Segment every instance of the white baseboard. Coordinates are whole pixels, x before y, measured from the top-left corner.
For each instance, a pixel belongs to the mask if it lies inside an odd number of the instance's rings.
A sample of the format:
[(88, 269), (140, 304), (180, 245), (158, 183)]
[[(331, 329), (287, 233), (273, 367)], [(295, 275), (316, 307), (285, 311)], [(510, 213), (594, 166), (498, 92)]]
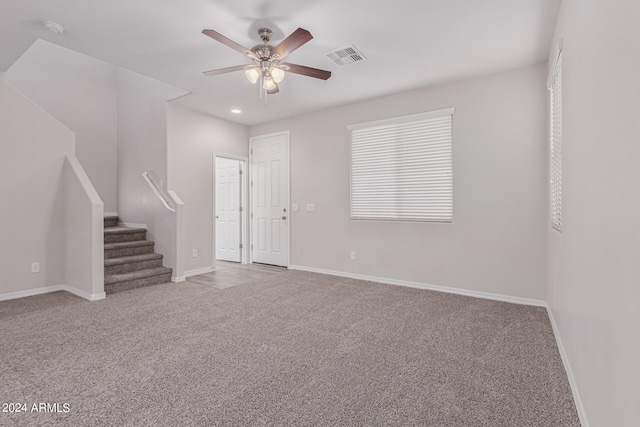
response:
[(569, 382), (580, 421), (582, 427), (589, 427), (589, 423), (587, 417), (585, 409), (581, 400), (577, 385), (562, 341), (561, 336), (551, 309), (547, 304), (546, 306), (547, 312), (552, 326), (554, 335), (556, 339), (557, 345)]
[(38, 295), (47, 293), (60, 291), (64, 290), (62, 285), (55, 285), (51, 286), (33, 289), (21, 291), (12, 292), (3, 294), (0, 294), (0, 301), (10, 300), (15, 299)]
[(61, 291), (65, 291), (87, 300), (92, 301), (100, 300), (106, 298), (105, 292), (94, 294), (89, 294), (76, 288), (62, 284), (22, 291), (0, 294), (0, 301), (10, 300), (49, 293)]
[(176, 277), (175, 276), (171, 278), (171, 280), (172, 282), (177, 283), (184, 282), (186, 280), (186, 276), (182, 276)]
[(110, 216), (118, 216), (117, 212), (104, 212), (103, 214), (105, 217)]
[(394, 279), (377, 277), (345, 272), (321, 269), (310, 267), (291, 265), (289, 269), (305, 271), (370, 281), (388, 284), (449, 293), (492, 300), (534, 306), (546, 307), (546, 301), (519, 297), (456, 288)]
[(90, 294), (86, 292), (70, 286), (66, 285), (62, 285), (62, 290), (66, 291), (89, 301), (94, 301), (101, 300), (106, 298), (106, 294), (104, 291), (100, 293), (94, 294)]
[(215, 271), (215, 267), (207, 267), (205, 268), (197, 269), (193, 270), (185, 271), (184, 278), (208, 273)]
[(131, 223), (119, 221), (118, 224), (120, 226), (138, 228), (142, 228), (147, 229), (147, 225), (146, 224), (136, 223)]

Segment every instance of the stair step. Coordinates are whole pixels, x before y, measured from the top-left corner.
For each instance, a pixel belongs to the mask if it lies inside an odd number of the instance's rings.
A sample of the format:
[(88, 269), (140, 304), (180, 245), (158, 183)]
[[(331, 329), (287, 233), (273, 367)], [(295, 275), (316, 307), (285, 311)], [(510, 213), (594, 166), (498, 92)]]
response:
[(105, 291), (108, 293), (112, 293), (136, 288), (146, 286), (170, 282), (171, 281), (172, 269), (164, 267), (157, 267), (128, 273), (105, 276)]
[(116, 227), (118, 224), (119, 219), (118, 216), (105, 216), (104, 219), (104, 228), (112, 227)]
[(146, 229), (133, 227), (115, 226), (115, 227), (104, 228), (104, 243), (108, 243), (127, 242), (134, 241), (145, 240), (146, 236)]
[(164, 267), (159, 267), (151, 269), (147, 269), (129, 273), (111, 275), (109, 276), (105, 276), (105, 285), (108, 285), (121, 282), (134, 280), (141, 279), (149, 277), (156, 276), (172, 272), (172, 269)]
[(162, 266), (163, 255), (154, 253), (155, 242), (146, 240), (146, 228), (118, 226), (119, 218), (116, 216), (104, 216), (104, 288), (106, 293), (113, 293), (141, 287), (170, 282), (173, 270)]
[(105, 276), (127, 273), (141, 270), (150, 269), (163, 266), (163, 254), (149, 253), (148, 254), (134, 255), (107, 259), (104, 261), (105, 271)]
[(104, 254), (105, 260), (115, 258), (120, 258), (128, 256), (147, 254), (150, 254), (154, 252), (154, 247), (155, 243), (153, 241), (143, 240), (137, 240), (139, 241), (134, 241), (110, 243), (104, 243)]

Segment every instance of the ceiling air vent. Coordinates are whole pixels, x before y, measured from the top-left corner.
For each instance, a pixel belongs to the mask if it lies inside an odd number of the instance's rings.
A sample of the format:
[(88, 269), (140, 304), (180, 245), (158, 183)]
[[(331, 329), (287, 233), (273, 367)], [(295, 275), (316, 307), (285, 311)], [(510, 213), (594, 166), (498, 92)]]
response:
[(358, 62), (366, 61), (366, 59), (362, 53), (353, 45), (350, 45), (328, 53), (325, 55), (328, 57), (339, 66), (343, 66)]

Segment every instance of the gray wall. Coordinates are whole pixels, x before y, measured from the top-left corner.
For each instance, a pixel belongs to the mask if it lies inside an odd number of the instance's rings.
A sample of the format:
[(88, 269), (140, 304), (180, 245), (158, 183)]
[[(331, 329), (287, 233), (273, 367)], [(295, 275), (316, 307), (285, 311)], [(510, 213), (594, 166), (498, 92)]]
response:
[[(213, 227), (213, 157), (214, 153), (248, 157), (248, 127), (240, 125), (206, 115), (170, 102), (167, 109), (168, 118), (167, 147), (168, 153), (168, 184), (182, 199), (185, 204), (185, 241), (184, 250), (185, 270), (190, 271), (213, 267), (214, 232)], [(192, 249), (197, 249), (198, 258), (192, 257)]]
[(167, 101), (186, 94), (185, 91), (128, 70), (118, 69), (118, 190), (118, 215), (123, 222), (131, 224), (145, 224), (147, 228), (147, 239), (155, 241), (155, 250), (165, 256), (162, 264), (175, 269), (177, 264), (175, 214), (165, 209), (143, 177), (143, 172), (153, 172), (162, 183), (164, 189), (173, 190), (167, 186)]
[[(545, 298), (546, 268), (546, 145), (546, 68), (543, 64), (497, 75), (404, 93), (249, 128), (251, 136), (286, 130), (291, 130), (291, 202), (300, 204), (300, 212), (292, 212), (292, 265), (431, 284), (540, 300)], [(349, 141), (346, 125), (446, 108), (457, 108), (453, 118), (454, 150), (454, 223), (449, 224), (349, 221)], [(304, 212), (305, 203), (316, 203), (317, 212)], [(350, 261), (349, 255), (352, 250), (357, 252), (357, 261)]]
[(636, 0), (620, 0), (614, 3), (600, 0), (563, 0), (554, 39), (563, 38), (563, 230), (561, 235), (548, 227), (549, 280), (548, 298), (590, 425), (595, 426), (637, 426), (640, 419), (640, 288), (640, 54), (640, 3)]
[[(31, 101), (5, 83), (0, 80), (0, 199), (2, 203), (2, 219), (0, 223), (0, 295), (16, 292), (27, 292), (54, 285), (64, 285), (65, 265), (65, 211), (64, 188), (62, 177), (65, 157), (74, 153), (75, 134)], [(33, 274), (30, 269), (33, 262), (40, 262), (40, 272)]]
[(34, 101), (76, 134), (76, 155), (104, 203), (106, 212), (117, 212), (117, 90), (116, 67), (112, 65), (88, 56), (42, 40), (37, 40), (11, 67), (5, 74), (4, 80)]

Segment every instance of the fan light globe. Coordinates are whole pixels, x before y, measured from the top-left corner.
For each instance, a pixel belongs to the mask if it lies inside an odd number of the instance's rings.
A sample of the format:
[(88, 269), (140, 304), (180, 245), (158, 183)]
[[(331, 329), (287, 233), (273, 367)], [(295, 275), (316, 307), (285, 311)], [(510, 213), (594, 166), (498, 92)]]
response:
[(256, 83), (260, 76), (260, 74), (257, 68), (258, 67), (255, 67), (245, 70), (245, 74), (247, 78), (252, 84)]
[(276, 86), (276, 84), (271, 76), (265, 76), (263, 80), (263, 88), (266, 90), (271, 90), (275, 88)]
[(276, 67), (272, 67), (270, 70), (270, 73), (275, 83), (279, 83), (283, 80), (285, 76), (285, 72), (281, 69)]

